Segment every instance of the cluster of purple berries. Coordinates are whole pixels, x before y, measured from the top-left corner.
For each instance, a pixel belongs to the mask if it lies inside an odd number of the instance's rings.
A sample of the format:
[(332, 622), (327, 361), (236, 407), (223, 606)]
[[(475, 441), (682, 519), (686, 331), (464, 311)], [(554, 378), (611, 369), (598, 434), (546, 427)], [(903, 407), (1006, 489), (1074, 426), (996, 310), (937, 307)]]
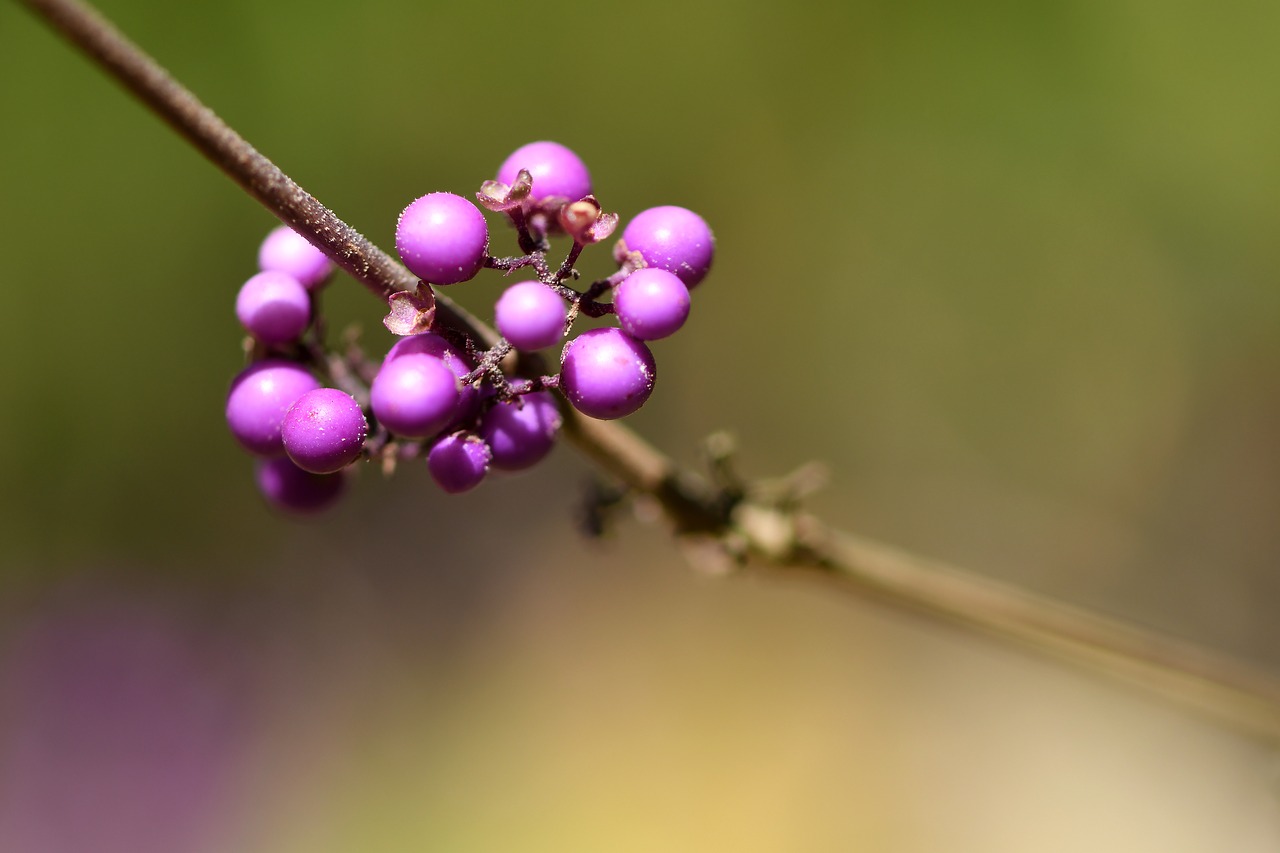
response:
[[(705, 277), (713, 261), (714, 237), (702, 218), (680, 206), (655, 207), (632, 219), (614, 250), (618, 273), (578, 291), (574, 264), (585, 247), (606, 240), (617, 227), (618, 215), (604, 213), (592, 192), (591, 176), (578, 156), (560, 144), (543, 141), (524, 146), (511, 155), (475, 197), (487, 210), (504, 215), (516, 229), (521, 255), (503, 258), (490, 255), (488, 223), (479, 207), (462, 196), (440, 191), (417, 198), (400, 214), (395, 245), (407, 268), (427, 286), (453, 285), (470, 279), (486, 266), (506, 273), (527, 270), (534, 275), (507, 288), (495, 305), (494, 322), (503, 339), (488, 349), (452, 330), (435, 328), (403, 336), (375, 368), (357, 352), (330, 354), (310, 335), (317, 311), (316, 291), (333, 269), (326, 256), (288, 228), (278, 228), (262, 245), (258, 273), (245, 284), (237, 301), (237, 315), (253, 339), (254, 362), (234, 380), (225, 411), (233, 434), (248, 451), (261, 457), (256, 481), (267, 500), (282, 509), (306, 513), (327, 507), (343, 493), (345, 468), (363, 456), (394, 460), (424, 455), (432, 477), (446, 493), (464, 492), (480, 484), (490, 469), (518, 471), (536, 464), (551, 451), (562, 420), (553, 393), (556, 389), (582, 414), (601, 419), (621, 418), (639, 409), (653, 392), (656, 364), (647, 343), (674, 334), (689, 317), (690, 290)], [(589, 329), (563, 345), (559, 374), (531, 378), (507, 377), (502, 366), (511, 348), (528, 352), (560, 344), (580, 315), (617, 317), (617, 326)], [(566, 235), (573, 243), (562, 263), (549, 265), (550, 238)], [(388, 329), (404, 334), (388, 317)]]

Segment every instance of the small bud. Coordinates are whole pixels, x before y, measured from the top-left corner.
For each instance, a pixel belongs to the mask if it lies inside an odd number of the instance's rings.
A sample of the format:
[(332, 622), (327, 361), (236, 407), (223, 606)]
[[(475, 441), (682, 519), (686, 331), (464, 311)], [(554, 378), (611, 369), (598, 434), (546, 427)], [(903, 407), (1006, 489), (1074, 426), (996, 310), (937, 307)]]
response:
[(615, 229), (619, 219), (617, 214), (602, 214), (601, 208), (594, 196), (589, 195), (581, 200), (564, 205), (559, 211), (558, 220), (560, 227), (580, 245), (595, 243), (607, 238)]
[(589, 196), (581, 200), (564, 205), (560, 210), (558, 220), (562, 229), (577, 242), (582, 243), (590, 242), (585, 238), (588, 231), (600, 215), (601, 209), (593, 197)]

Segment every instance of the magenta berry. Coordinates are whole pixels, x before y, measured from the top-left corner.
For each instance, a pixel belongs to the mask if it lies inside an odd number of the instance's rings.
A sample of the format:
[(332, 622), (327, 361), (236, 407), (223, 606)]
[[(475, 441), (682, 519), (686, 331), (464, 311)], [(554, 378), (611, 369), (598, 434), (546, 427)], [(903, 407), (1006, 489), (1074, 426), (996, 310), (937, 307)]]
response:
[(704, 220), (693, 212), (679, 206), (661, 206), (646, 210), (637, 215), (624, 230), (622, 239), (628, 251), (640, 252), (648, 266), (664, 269), (677, 275), (688, 288), (692, 288), (705, 278), (712, 264), (715, 245), (714, 236)]
[(269, 345), (283, 344), (297, 339), (310, 323), (311, 307), (306, 287), (290, 274), (274, 271), (266, 271), (253, 276), (241, 287), (236, 302), (236, 314), (242, 325), (258, 340)]
[(276, 359), (260, 361), (245, 369), (233, 381), (226, 404), (226, 418), (232, 434), (247, 451), (262, 456), (276, 456), (284, 453), (281, 435), (281, 426), (290, 407), (302, 395), (320, 387), (320, 383), (304, 368), (294, 363)]
[(282, 272), (295, 278), (306, 288), (315, 289), (333, 272), (334, 264), (325, 254), (287, 226), (281, 225), (270, 232), (260, 247), (258, 261), (260, 270)]
[(452, 370), (438, 357), (422, 353), (411, 353), (385, 361), (370, 387), (370, 403), (374, 416), (391, 432), (411, 438), (426, 438), (437, 434), (456, 417), (461, 400), (459, 381)]
[(622, 329), (634, 338), (646, 341), (664, 338), (679, 330), (687, 319), (690, 309), (690, 297), (687, 287), (675, 274), (656, 267), (648, 267), (634, 271), (614, 289), (614, 309)]
[(539, 141), (524, 145), (509, 156), (498, 170), (497, 180), (509, 186), (515, 183), (518, 172), (522, 169), (529, 171), (533, 179), (531, 197), (535, 201), (541, 201), (553, 196), (570, 202), (579, 200), (592, 192), (591, 178), (585, 165), (573, 151), (558, 143), (550, 141)]
[(491, 450), (483, 440), (471, 433), (459, 432), (441, 438), (430, 450), (427, 461), (430, 475), (445, 492), (452, 494), (464, 492), (476, 487), (486, 477), (492, 457)]
[[(429, 332), (400, 338), (390, 349), (385, 357), (384, 364), (402, 356), (414, 353), (423, 353), (443, 360), (460, 382), (465, 379), (474, 367), (465, 355), (439, 335)], [(481, 396), (474, 385), (463, 385), (461, 389), (456, 422), (468, 421), (474, 417), (478, 410)]]
[(386, 356), (387, 361), (409, 354), (423, 353), (442, 359), (459, 378), (465, 376), (472, 368), (463, 353), (441, 336), (432, 332), (426, 332), (420, 334), (402, 337), (393, 344)]
[(286, 512), (297, 514), (309, 514), (323, 511), (338, 501), (345, 491), (347, 478), (343, 472), (332, 474), (315, 474), (301, 469), (285, 456), (260, 461), (256, 466), (255, 479), (260, 492), (271, 505)]
[(563, 299), (549, 288), (537, 281), (526, 281), (511, 286), (504, 292), (495, 305), (495, 324), (502, 335), (515, 347), (526, 350), (536, 350), (551, 346), (559, 342), (564, 335), (567, 313), (567, 307)]
[[(498, 403), (481, 417), (478, 433), (492, 451), (492, 466), (500, 470), (517, 471), (533, 466), (547, 455), (554, 445), (555, 436), (561, 425), (561, 418), (551, 394), (545, 391), (524, 394), (516, 400)], [(518, 389), (524, 384), (524, 379), (511, 383)]]
[(318, 388), (299, 397), (289, 409), (281, 426), (281, 435), (286, 454), (300, 469), (318, 474), (334, 473), (353, 462), (360, 454), (368, 429), (367, 422), (359, 405), (349, 394), (334, 388)]
[(586, 415), (600, 419), (616, 419), (633, 413), (645, 403), (653, 389), (656, 376), (656, 366), (651, 352), (645, 344), (617, 328), (600, 328), (585, 332), (566, 345), (561, 356), (560, 388), (574, 408)]
[(484, 217), (475, 205), (463, 197), (448, 192), (437, 192), (422, 196), (405, 208), (398, 221), (396, 233), (396, 247), (404, 263), (414, 275), (431, 284), (442, 285), (454, 284), (471, 279), (483, 266), (488, 246), (488, 230)]

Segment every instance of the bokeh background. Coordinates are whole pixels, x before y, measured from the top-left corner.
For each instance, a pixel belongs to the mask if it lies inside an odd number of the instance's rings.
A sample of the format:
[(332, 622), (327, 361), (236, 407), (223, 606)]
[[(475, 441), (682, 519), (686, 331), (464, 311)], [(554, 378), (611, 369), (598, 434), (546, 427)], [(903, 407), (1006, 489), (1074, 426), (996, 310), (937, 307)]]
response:
[[(221, 419), (224, 393), (243, 356), (231, 304), (273, 219), (15, 3), (0, 3), (0, 445), (8, 449), (0, 482), (0, 851), (920, 851), (1273, 851), (1280, 847), (1280, 763), (1274, 751), (1120, 685), (804, 584), (696, 576), (661, 527), (625, 519), (603, 543), (579, 538), (572, 517), (590, 469), (567, 447), (535, 471), (448, 500), (413, 466), (389, 481), (366, 469), (341, 508), (314, 522), (269, 513)], [(681, 460), (696, 464), (700, 438), (723, 427), (738, 435), (748, 476), (774, 475), (819, 458), (834, 478), (812, 507), (835, 524), (1265, 665), (1280, 668), (1280, 100), (1280, 4), (1115, 0), (631, 4), (250, 0), (167, 4), (111, 0), (102, 7), (252, 142), (372, 240), (389, 247), (398, 210), (424, 191), (471, 192), (520, 143), (554, 137), (585, 157), (606, 207), (628, 215), (664, 202), (698, 209), (718, 233), (718, 258), (684, 333), (655, 347), (661, 380), (634, 426)], [(334, 326), (361, 324), (373, 350), (387, 346), (374, 299), (344, 279), (326, 297)], [(486, 317), (501, 283), (489, 274), (449, 294)], [(581, 264), (588, 275), (608, 273), (606, 251)]]

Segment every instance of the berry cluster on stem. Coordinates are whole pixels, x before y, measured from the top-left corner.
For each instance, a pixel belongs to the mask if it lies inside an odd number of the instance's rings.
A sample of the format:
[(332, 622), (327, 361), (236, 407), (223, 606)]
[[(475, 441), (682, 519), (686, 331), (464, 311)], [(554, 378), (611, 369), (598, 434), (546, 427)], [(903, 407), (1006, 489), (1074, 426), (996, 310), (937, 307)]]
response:
[[(574, 152), (557, 142), (539, 141), (518, 148), (479, 189), (476, 203), (450, 192), (430, 192), (415, 199), (399, 214), (395, 248), (408, 269), (420, 279), (413, 291), (390, 294), (384, 326), (400, 338), (376, 367), (353, 345), (341, 354), (325, 350), (318, 293), (333, 267), (325, 256), (286, 226), (271, 232), (259, 251), (259, 272), (246, 282), (237, 301), (237, 314), (251, 337), (252, 362), (235, 382), (226, 409), (231, 430), (249, 452), (268, 458), (284, 456), (298, 473), (273, 460), (274, 477), (258, 476), (259, 488), (272, 505), (300, 513), (327, 508), (343, 491), (333, 485), (358, 458), (379, 458), (387, 471), (406, 458), (425, 457), (430, 475), (445, 492), (458, 493), (478, 486), (490, 470), (519, 471), (537, 464), (552, 450), (563, 419), (553, 393), (586, 417), (610, 421), (634, 413), (651, 397), (656, 381), (656, 362), (647, 342), (667, 338), (685, 325), (691, 306), (689, 291), (705, 277), (714, 255), (714, 236), (700, 216), (677, 206), (656, 207), (636, 215), (612, 250), (618, 271), (579, 290), (575, 265), (586, 248), (609, 239), (621, 220), (598, 204), (587, 167)], [(466, 282), (488, 267), (510, 277), (519, 270), (533, 275), (507, 287), (493, 309), (499, 340), (485, 341), (437, 322), (435, 289)], [(531, 353), (562, 344), (559, 373), (518, 376), (509, 373), (512, 353)], [(488, 223), (481, 208), (505, 218), (514, 229), (520, 255), (491, 255)], [(576, 320), (614, 316), (617, 324), (572, 336)], [(570, 241), (561, 261), (552, 263), (553, 239)], [(274, 486), (288, 475), (291, 489)]]

